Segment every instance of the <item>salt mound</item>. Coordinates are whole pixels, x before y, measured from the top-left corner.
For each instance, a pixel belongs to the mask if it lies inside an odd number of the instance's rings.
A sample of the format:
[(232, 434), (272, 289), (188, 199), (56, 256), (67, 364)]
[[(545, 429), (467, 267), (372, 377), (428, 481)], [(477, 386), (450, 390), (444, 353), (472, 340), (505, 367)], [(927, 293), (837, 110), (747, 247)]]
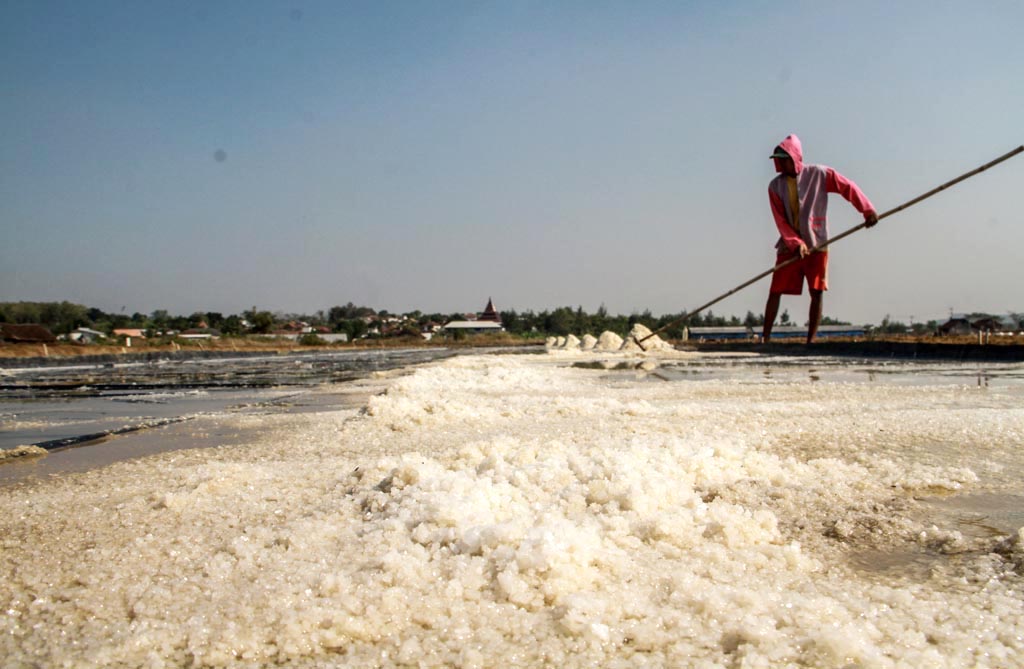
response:
[(622, 338), (613, 332), (609, 331), (605, 331), (599, 336), (595, 350), (604, 351), (618, 351), (622, 346), (623, 342)]
[(598, 340), (590, 334), (585, 334), (582, 340), (581, 347), (582, 350), (587, 351), (593, 350), (597, 344)]
[[(674, 350), (673, 346), (666, 342), (656, 335), (652, 336), (651, 330), (638, 322), (633, 327), (621, 348), (624, 351), (643, 351)], [(642, 346), (636, 342), (640, 340), (644, 340)]]
[(571, 334), (566, 337), (565, 341), (564, 348), (568, 350), (580, 350), (580, 339), (575, 336), (576, 335)]

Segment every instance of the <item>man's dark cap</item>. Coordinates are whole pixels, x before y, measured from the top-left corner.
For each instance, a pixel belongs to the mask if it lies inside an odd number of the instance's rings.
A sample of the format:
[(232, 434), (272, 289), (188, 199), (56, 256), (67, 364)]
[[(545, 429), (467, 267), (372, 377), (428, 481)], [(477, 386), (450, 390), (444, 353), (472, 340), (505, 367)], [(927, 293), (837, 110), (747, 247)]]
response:
[(782, 159), (786, 159), (792, 157), (780, 146), (776, 146), (773, 153), (770, 157), (772, 159), (777, 158)]

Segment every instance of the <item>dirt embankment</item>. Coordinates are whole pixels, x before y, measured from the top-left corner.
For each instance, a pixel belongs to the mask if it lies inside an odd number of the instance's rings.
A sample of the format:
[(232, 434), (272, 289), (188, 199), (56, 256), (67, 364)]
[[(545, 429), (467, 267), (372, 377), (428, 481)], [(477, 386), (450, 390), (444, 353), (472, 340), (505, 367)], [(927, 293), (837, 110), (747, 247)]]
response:
[(55, 343), (46, 344), (36, 343), (0, 344), (0, 358), (6, 359), (17, 358), (37, 358), (41, 357), (58, 358), (90, 357), (97, 356), (146, 355), (187, 351), (223, 351), (256, 352), (265, 351), (270, 353), (309, 349), (313, 347), (303, 347), (294, 342), (272, 341), (274, 342), (233, 342), (229, 343), (213, 342), (152, 345), (126, 347), (118, 345)]
[[(111, 344), (37, 343), (0, 343), (0, 359), (99, 357), (149, 357), (192, 352), (217, 356), (235, 352), (250, 354), (281, 354), (320, 351), (351, 351), (389, 348), (541, 346), (544, 342), (539, 339), (524, 339), (507, 333), (470, 336), (457, 340), (435, 338), (432, 342), (416, 337), (404, 337), (319, 345), (303, 345), (293, 340), (278, 338), (231, 337), (214, 340), (186, 340), (137, 342), (131, 347)], [(768, 344), (735, 340), (694, 342), (669, 342), (680, 347), (704, 350), (754, 350), (784, 353), (813, 349), (816, 354), (861, 354), (869, 356), (910, 355), (947, 355), (958, 359), (982, 357), (1012, 360), (1024, 358), (1024, 335), (990, 336), (980, 343), (977, 335), (945, 336), (887, 335), (883, 337), (821, 338), (811, 347), (806, 347), (802, 338), (777, 339)]]
[(802, 338), (774, 339), (768, 343), (749, 341), (721, 341), (687, 342), (686, 347), (705, 352), (724, 351), (745, 351), (779, 355), (821, 355), (874, 358), (929, 359), (987, 362), (1024, 362), (1024, 336), (994, 336), (980, 340), (977, 335), (941, 337), (931, 336), (894, 335), (877, 338), (823, 338), (808, 346)]
[(0, 359), (99, 357), (134, 356), (140, 357), (188, 352), (222, 354), (234, 352), (254, 354), (258, 353), (279, 354), (318, 351), (349, 351), (397, 348), (512, 346), (543, 345), (543, 340), (527, 340), (506, 334), (470, 336), (456, 341), (444, 339), (429, 341), (416, 337), (403, 337), (334, 344), (304, 345), (296, 341), (283, 338), (257, 338), (243, 337), (212, 340), (179, 340), (159, 342), (135, 342), (133, 346), (106, 344), (79, 344), (63, 342), (51, 343), (0, 343)]

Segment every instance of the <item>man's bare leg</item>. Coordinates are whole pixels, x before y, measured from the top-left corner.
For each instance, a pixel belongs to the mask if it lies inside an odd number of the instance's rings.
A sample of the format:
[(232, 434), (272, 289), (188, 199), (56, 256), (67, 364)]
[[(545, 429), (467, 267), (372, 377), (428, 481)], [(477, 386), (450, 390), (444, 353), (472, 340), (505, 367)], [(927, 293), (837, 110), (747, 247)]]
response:
[(810, 304), (808, 322), (808, 329), (807, 344), (812, 344), (816, 336), (822, 316), (822, 305), (823, 291), (819, 290), (810, 290)]
[(762, 342), (769, 342), (773, 326), (777, 315), (781, 300), (781, 293), (770, 293), (765, 308)]

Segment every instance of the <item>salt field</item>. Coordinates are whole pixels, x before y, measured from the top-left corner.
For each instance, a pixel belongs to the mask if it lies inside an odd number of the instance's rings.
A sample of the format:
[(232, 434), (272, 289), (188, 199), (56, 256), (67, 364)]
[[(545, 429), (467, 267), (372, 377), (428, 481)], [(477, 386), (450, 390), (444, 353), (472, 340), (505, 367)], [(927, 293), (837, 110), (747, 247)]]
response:
[[(1016, 667), (1024, 648), (1024, 366), (706, 355), (658, 348), (654, 350), (553, 350), (541, 355), (462, 355), (342, 384), (365, 401), (318, 405), (316, 411), (220, 412), (194, 420), (187, 430), (242, 435), (226, 446), (172, 451), (1, 487), (0, 655), (8, 667), (517, 666), (609, 667)], [(182, 438), (184, 426), (147, 431), (146, 440)]]
[(89, 437), (102, 433), (178, 422), (194, 416), (236, 408), (286, 402), (314, 386), (353, 380), (374, 372), (416, 364), (454, 354), (446, 349), (396, 349), (329, 351), (281, 355), (233, 353), (212, 357), (189, 354), (112, 358), (56, 359), (27, 362), (0, 359), (0, 455), (19, 446), (37, 444), (49, 450), (88, 441)]

